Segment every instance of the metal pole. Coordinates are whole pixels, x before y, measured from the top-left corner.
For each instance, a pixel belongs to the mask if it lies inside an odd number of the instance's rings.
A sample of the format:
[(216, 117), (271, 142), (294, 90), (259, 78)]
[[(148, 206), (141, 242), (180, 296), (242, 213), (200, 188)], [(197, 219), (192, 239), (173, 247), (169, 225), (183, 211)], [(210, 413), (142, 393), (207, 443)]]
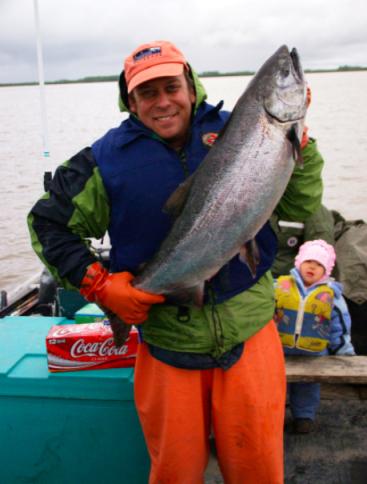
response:
[(36, 30), (37, 50), (38, 72), (40, 92), (41, 115), (42, 127), (43, 149), (43, 155), (47, 158), (50, 154), (49, 149), (47, 121), (46, 110), (45, 88), (44, 81), (43, 57), (42, 50), (41, 30), (40, 26), (38, 4), (38, 0), (33, 0), (34, 6), (35, 24)]

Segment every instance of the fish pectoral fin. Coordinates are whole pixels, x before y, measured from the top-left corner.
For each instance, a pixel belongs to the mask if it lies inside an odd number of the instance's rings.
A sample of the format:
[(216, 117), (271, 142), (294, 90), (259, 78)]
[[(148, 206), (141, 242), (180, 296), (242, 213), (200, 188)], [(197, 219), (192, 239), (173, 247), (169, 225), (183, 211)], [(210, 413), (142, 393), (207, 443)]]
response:
[(147, 264), (147, 261), (140, 263), (138, 267), (136, 272), (137, 274), (141, 274)]
[(297, 125), (293, 124), (287, 134), (287, 137), (290, 142), (292, 146), (293, 157), (296, 164), (303, 168), (304, 164), (304, 163), (301, 151), (301, 146), (300, 141), (297, 134)]
[(260, 253), (255, 239), (251, 239), (253, 240), (248, 241), (241, 247), (239, 257), (242, 262), (247, 265), (250, 271), (253, 278), (257, 277), (256, 276), (257, 268), (260, 262)]
[(168, 304), (182, 305), (193, 304), (197, 307), (201, 308), (203, 306), (204, 294), (204, 282), (192, 287), (179, 289), (170, 293), (165, 296)]
[(163, 208), (163, 212), (168, 214), (174, 218), (177, 218), (181, 213), (189, 194), (193, 181), (194, 173), (184, 181), (184, 182), (180, 184), (167, 200)]

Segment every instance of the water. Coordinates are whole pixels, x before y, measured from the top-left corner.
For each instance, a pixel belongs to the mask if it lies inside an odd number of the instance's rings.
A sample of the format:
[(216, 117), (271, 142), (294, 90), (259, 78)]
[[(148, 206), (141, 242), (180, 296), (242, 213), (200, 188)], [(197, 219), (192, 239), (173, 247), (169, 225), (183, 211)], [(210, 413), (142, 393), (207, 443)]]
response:
[[(46, 86), (46, 96), (50, 151), (51, 157), (43, 158), (39, 93), (37, 86), (0, 88), (0, 163), (1, 171), (0, 186), (2, 207), (0, 217), (0, 234), (1, 238), (0, 255), (0, 289), (12, 290), (40, 269), (41, 265), (31, 248), (26, 223), (26, 216), (33, 204), (43, 193), (43, 171), (54, 171), (56, 166), (99, 137), (108, 129), (119, 124), (125, 115), (120, 113), (117, 106), (117, 83), (94, 83), (90, 84), (71, 84)], [(324, 202), (329, 208), (337, 209), (348, 219), (362, 218), (367, 220), (367, 194), (366, 189), (367, 163), (367, 72), (351, 72), (347, 73), (310, 74), (307, 78), (313, 93), (312, 103), (307, 116), (310, 135), (318, 138), (319, 148), (325, 159), (325, 166), (323, 174), (325, 187)], [(231, 109), (249, 81), (250, 77), (225, 77), (221, 78), (208, 78), (202, 80), (209, 94), (208, 102), (215, 103), (223, 98), (226, 109)]]

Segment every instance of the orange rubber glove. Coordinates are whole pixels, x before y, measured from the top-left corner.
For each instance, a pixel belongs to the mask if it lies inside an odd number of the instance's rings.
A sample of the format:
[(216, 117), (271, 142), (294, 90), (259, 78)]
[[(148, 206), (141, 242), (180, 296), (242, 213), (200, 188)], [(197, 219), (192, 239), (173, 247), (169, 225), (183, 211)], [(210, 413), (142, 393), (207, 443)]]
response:
[(301, 149), (302, 149), (306, 146), (307, 146), (309, 140), (308, 131), (308, 127), (306, 126), (304, 126), (301, 142)]
[(307, 86), (306, 91), (306, 107), (308, 108), (310, 106), (312, 97), (311, 90), (309, 86)]
[(131, 273), (127, 272), (109, 273), (100, 263), (96, 262), (89, 266), (81, 284), (80, 292), (89, 302), (95, 302), (111, 311), (128, 324), (138, 324), (143, 322), (147, 319), (150, 308), (152, 304), (163, 303), (165, 299), (164, 296), (147, 293), (133, 287), (131, 283), (134, 277)]
[[(308, 132), (308, 128), (309, 127), (305, 126), (303, 131), (301, 143), (301, 149), (302, 149), (307, 145), (309, 140)], [(306, 91), (306, 104), (307, 110), (311, 102), (311, 90), (309, 86), (307, 86)]]

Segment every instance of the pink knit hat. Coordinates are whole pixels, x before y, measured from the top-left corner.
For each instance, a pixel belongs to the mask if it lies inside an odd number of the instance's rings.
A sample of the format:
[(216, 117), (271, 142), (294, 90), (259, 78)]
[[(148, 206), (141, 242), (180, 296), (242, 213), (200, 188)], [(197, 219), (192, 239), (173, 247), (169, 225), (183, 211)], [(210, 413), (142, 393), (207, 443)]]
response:
[(314, 260), (321, 264), (325, 269), (325, 276), (329, 277), (331, 273), (335, 263), (336, 256), (335, 252), (334, 247), (321, 239), (306, 242), (300, 246), (298, 254), (295, 259), (295, 267), (299, 270), (302, 263), (308, 260)]

